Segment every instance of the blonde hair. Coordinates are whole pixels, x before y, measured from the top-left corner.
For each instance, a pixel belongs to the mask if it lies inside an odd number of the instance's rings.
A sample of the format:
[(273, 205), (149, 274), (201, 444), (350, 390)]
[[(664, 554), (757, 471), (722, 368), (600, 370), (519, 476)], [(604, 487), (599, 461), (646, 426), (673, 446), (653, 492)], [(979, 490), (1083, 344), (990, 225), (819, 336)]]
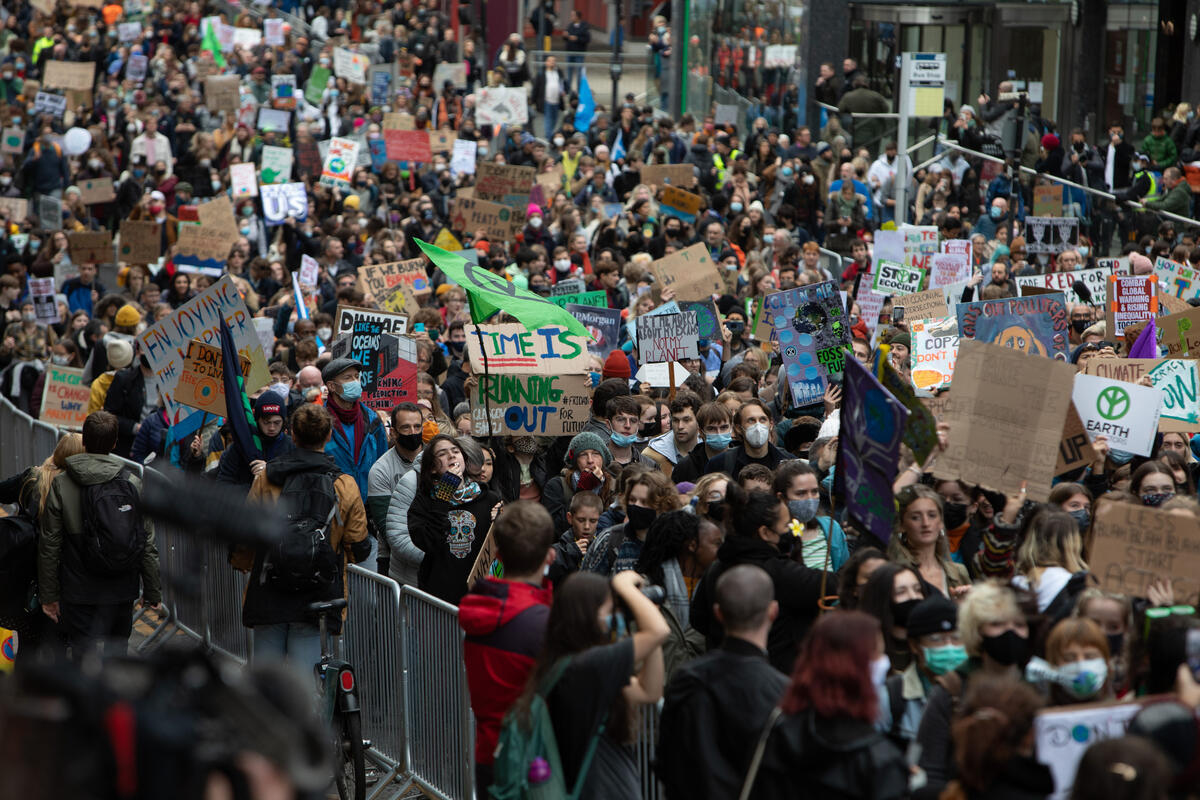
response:
[[(903, 517), (908, 507), (918, 500), (925, 499), (934, 502), (938, 510), (939, 517), (943, 517), (943, 499), (936, 491), (922, 484), (914, 484), (902, 489), (896, 498), (897, 508), (895, 530), (889, 541), (887, 550), (889, 560), (909, 566), (918, 567), (917, 555), (911, 550), (903, 534)], [(939, 536), (935, 548), (935, 556), (949, 577), (950, 570), (945, 569), (945, 565), (953, 562), (946, 536)]]
[(981, 629), (984, 624), (1024, 618), (1017, 604), (1015, 593), (1007, 586), (996, 580), (975, 584), (958, 608), (958, 627), (961, 640), (969, 655), (977, 657), (981, 655), (982, 636)]
[(71, 433), (62, 437), (58, 442), (51, 456), (47, 457), (33, 472), (27, 480), (26, 486), (36, 481), (35, 487), (38, 494), (38, 511), (39, 515), (44, 512), (45, 506), (53, 480), (59, 474), (65, 471), (66, 461), (70, 456), (81, 454), (85, 452), (82, 437), (79, 433)]
[(1087, 570), (1088, 566), (1083, 557), (1083, 542), (1076, 522), (1067, 512), (1045, 508), (1035, 516), (1030, 523), (1017, 553), (1015, 570), (1029, 579), (1031, 587), (1036, 588), (1038, 582), (1033, 574), (1035, 569), (1058, 566), (1073, 574)]

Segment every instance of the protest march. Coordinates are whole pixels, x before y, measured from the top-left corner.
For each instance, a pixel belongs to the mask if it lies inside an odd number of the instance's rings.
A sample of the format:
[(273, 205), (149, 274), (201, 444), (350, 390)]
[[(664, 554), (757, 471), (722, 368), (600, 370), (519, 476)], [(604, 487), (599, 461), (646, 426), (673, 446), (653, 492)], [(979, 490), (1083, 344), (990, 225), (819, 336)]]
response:
[[(1200, 126), (1184, 101), (1162, 107), (1135, 149), (1116, 122), (1092, 145), (1081, 129), (1060, 133), (1024, 80), (965, 105), (946, 95), (893, 137), (892, 87), (850, 58), (798, 91), (801, 57), (766, 26), (709, 64), (681, 22), (636, 7), (613, 36), (612, 94), (588, 49), (608, 60), (592, 10), (536, 0), (499, 11), (435, 0), (313, 4), (166, 0), (12, 0), (0, 15), (0, 797), (493, 798), (840, 798), (938, 800), (1200, 797), (1200, 228)], [(623, 53), (646, 60), (636, 91), (618, 92)], [(705, 100), (679, 100), (680, 80)]]

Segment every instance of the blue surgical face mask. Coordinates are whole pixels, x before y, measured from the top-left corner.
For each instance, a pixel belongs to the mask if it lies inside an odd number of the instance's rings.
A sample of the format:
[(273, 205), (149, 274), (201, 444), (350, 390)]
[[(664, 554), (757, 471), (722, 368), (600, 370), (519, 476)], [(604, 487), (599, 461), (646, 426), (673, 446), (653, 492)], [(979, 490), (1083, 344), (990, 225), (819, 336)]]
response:
[(1109, 454), (1109, 459), (1118, 465), (1123, 465), (1129, 463), (1135, 454), (1117, 449), (1110, 449)]
[(705, 443), (711, 450), (721, 451), (726, 449), (730, 445), (732, 438), (731, 433), (721, 433), (717, 434), (705, 434)]
[(1077, 509), (1069, 512), (1070, 516), (1075, 520), (1079, 530), (1081, 533), (1086, 531), (1090, 523), (1090, 511), (1087, 509)]
[(1089, 252), (1089, 248), (1085, 246), (1077, 247), (1077, 250), (1082, 258), (1087, 259)]
[(736, 214), (742, 212), (744, 205), (740, 202), (731, 203), (730, 208), (731, 212)]
[(341, 386), (341, 396), (344, 400), (353, 401), (359, 399), (362, 393), (362, 387), (361, 382), (357, 379), (345, 382)]
[(789, 166), (784, 166), (781, 170), (782, 175), (785, 177), (789, 177), (793, 175), (793, 168)]
[(635, 442), (637, 438), (635, 434), (621, 434), (613, 431), (610, 435), (612, 442), (618, 447), (626, 447)]
[(991, 206), (989, 210), (989, 216), (994, 220), (998, 220), (1002, 218), (1004, 213), (1003, 209), (997, 206)]
[(788, 500), (787, 503), (789, 512), (794, 519), (802, 523), (806, 523), (815, 518), (819, 507), (820, 498), (808, 498), (810, 499)]

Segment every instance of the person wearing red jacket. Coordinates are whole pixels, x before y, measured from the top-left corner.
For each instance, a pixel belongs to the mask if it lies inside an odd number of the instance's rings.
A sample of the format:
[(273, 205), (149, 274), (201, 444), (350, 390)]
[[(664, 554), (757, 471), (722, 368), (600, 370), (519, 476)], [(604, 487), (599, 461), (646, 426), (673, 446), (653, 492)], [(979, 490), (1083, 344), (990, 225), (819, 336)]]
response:
[(464, 654), (470, 698), (476, 721), (476, 784), (483, 795), (492, 782), (494, 756), (503, 717), (522, 692), (543, 644), (553, 592), (543, 573), (554, 560), (555, 529), (549, 513), (539, 502), (518, 501), (503, 508), (490, 529), (505, 578), (486, 577), (478, 580), (460, 602), (458, 620), (465, 633)]

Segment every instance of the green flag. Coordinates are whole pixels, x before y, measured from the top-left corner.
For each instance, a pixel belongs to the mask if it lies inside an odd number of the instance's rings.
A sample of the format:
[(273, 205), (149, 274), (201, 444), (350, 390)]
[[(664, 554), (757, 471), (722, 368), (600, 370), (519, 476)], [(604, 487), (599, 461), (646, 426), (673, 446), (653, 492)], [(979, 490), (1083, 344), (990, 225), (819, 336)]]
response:
[(544, 326), (556, 325), (590, 340), (591, 336), (584, 325), (568, 312), (548, 299), (521, 288), (502, 277), (469, 262), (456, 252), (449, 252), (416, 238), (416, 243), (438, 268), (467, 293), (473, 322), (479, 325), (500, 310), (518, 319), (531, 333)]
[(209, 22), (205, 27), (201, 48), (212, 53), (213, 59), (216, 64), (223, 68), (227, 67), (227, 63), (221, 51), (221, 46), (219, 40), (211, 22)]
[(331, 73), (327, 67), (319, 66), (315, 66), (312, 71), (308, 82), (305, 89), (305, 98), (312, 105), (320, 107), (323, 97), (324, 91)]

